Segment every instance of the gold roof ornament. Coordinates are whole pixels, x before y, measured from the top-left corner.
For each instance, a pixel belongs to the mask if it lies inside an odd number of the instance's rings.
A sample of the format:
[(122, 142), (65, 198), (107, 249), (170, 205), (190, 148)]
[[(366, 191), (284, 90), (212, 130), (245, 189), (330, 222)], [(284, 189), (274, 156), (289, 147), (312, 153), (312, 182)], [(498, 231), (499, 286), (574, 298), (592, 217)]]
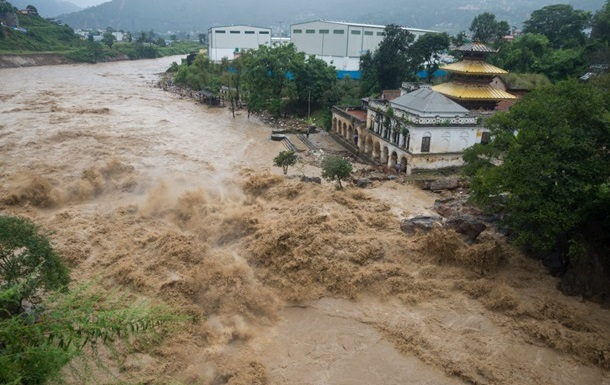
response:
[(458, 74), (473, 75), (483, 75), (494, 76), (506, 74), (509, 72), (493, 65), (483, 61), (473, 60), (464, 60), (441, 67), (445, 71)]
[(450, 82), (452, 83), (444, 83), (432, 87), (433, 90), (453, 99), (464, 101), (489, 101), (512, 100), (516, 100), (517, 97), (507, 92), (494, 88), (489, 85), (470, 85)]

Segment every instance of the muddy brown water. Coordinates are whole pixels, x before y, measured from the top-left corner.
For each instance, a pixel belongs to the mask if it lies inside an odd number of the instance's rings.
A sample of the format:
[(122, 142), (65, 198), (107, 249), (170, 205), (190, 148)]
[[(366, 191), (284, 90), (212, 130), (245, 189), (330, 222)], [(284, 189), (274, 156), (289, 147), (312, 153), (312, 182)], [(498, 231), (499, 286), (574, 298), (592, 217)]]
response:
[[(610, 384), (610, 311), (556, 292), (556, 281), (537, 264), (512, 251), (491, 232), (479, 245), (467, 246), (450, 234), (408, 237), (398, 231), (399, 218), (429, 213), (435, 197), (412, 186), (389, 181), (362, 191), (350, 186), (339, 192), (330, 184), (303, 184), (296, 178), (284, 178), (271, 161), (284, 145), (269, 140), (271, 128), (242, 112), (234, 119), (226, 109), (210, 109), (151, 86), (176, 57), (146, 61), (0, 69), (0, 213), (27, 216), (52, 232), (53, 243), (72, 267), (75, 280), (97, 279), (106, 287), (126, 287), (198, 318), (156, 346), (131, 346), (113, 371), (101, 373), (99, 382), (136, 381), (211, 384)], [(319, 175), (319, 154), (301, 154), (307, 162), (290, 170), (290, 175)], [(330, 151), (336, 146), (320, 135), (315, 140)]]

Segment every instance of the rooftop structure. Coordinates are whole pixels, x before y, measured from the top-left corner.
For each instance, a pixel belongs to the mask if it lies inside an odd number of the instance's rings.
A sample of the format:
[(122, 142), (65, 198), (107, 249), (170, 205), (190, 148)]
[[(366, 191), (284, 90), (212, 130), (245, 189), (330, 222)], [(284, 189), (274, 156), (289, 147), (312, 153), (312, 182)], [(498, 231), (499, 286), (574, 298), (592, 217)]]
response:
[(452, 99), (468, 109), (481, 109), (493, 110), (498, 102), (509, 100), (516, 100), (517, 97), (503, 90), (492, 87), (490, 84), (495, 76), (506, 74), (509, 72), (485, 62), (484, 59), (488, 54), (498, 52), (481, 43), (472, 43), (461, 46), (457, 50), (463, 54), (463, 60), (459, 62), (442, 67), (442, 69), (450, 73), (452, 81), (434, 86), (433, 90), (438, 92)]

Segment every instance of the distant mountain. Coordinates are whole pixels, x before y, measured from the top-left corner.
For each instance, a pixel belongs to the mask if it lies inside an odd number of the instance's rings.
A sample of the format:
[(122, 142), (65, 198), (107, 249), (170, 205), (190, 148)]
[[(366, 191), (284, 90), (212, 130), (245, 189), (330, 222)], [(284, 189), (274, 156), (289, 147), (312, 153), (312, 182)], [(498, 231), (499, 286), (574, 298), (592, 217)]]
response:
[(12, 5), (20, 9), (25, 9), (29, 5), (35, 6), (42, 18), (43, 17), (51, 18), (63, 14), (76, 12), (81, 10), (82, 8), (68, 1), (56, 0), (8, 0)]
[(384, 25), (393, 23), (416, 28), (432, 29), (453, 33), (468, 29), (473, 18), (484, 11), (494, 13), (499, 20), (507, 20), (511, 26), (521, 26), (523, 22), (529, 18), (531, 12), (544, 6), (559, 3), (568, 3), (579, 9), (593, 11), (601, 8), (606, 0), (493, 0), (386, 0), (381, 3), (368, 0), (311, 0), (300, 2), (277, 0), (225, 0), (221, 2), (201, 0), (171, 0), (162, 1), (140, 0), (112, 0), (112, 1), (74, 13), (61, 15), (60, 19), (74, 28), (103, 28), (109, 27), (135, 32), (152, 30), (163, 33), (168, 31), (179, 32), (198, 32), (205, 31), (212, 26), (238, 24), (245, 24), (263, 26), (287, 27), (290, 23), (320, 19), (358, 22)]

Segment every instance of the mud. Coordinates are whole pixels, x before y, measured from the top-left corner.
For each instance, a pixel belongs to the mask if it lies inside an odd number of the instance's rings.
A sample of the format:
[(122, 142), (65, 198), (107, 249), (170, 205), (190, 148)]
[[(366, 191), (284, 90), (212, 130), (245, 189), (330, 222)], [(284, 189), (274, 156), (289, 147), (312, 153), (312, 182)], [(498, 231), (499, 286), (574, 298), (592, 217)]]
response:
[[(494, 231), (482, 234), (478, 243), (467, 245), (453, 232), (407, 236), (400, 231), (399, 220), (410, 216), (430, 214), (436, 195), (395, 181), (376, 182), (367, 190), (349, 186), (338, 192), (331, 183), (313, 184), (299, 182), (299, 175), (319, 176), (318, 154), (300, 153), (303, 161), (284, 177), (271, 161), (284, 145), (268, 140), (271, 128), (242, 112), (234, 121), (229, 111), (205, 107), (152, 87), (157, 75), (179, 57), (160, 60), (91, 65), (73, 65), (0, 70), (0, 157), (0, 212), (4, 215), (25, 215), (52, 232), (53, 243), (72, 267), (75, 280), (97, 279), (103, 286), (128, 288), (140, 295), (163, 301), (193, 319), (161, 340), (137, 341), (123, 349), (120, 364), (101, 375), (101, 383), (131, 382), (206, 384), (610, 384), (610, 310), (558, 293), (555, 279), (546, 275), (543, 267), (513, 251)], [(332, 146), (323, 133), (316, 133), (316, 144)]]

